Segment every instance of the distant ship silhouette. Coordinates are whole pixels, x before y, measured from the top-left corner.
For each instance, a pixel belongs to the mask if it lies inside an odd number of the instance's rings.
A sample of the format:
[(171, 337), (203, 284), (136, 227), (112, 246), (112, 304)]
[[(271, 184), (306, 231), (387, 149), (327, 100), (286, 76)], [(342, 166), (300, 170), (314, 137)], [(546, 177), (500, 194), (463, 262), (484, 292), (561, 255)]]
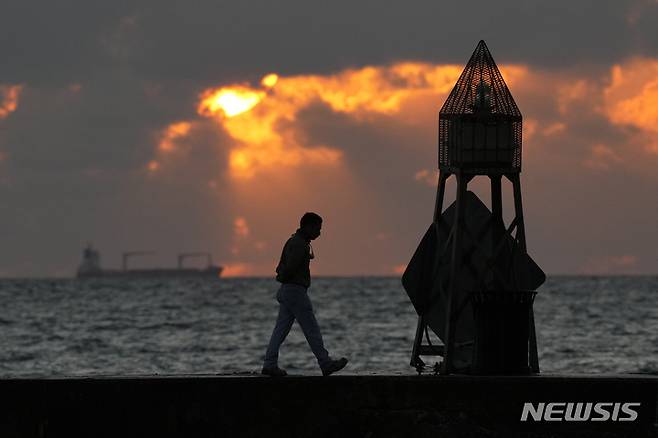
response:
[[(211, 254), (203, 252), (185, 253), (178, 254), (178, 268), (158, 268), (136, 269), (128, 269), (128, 261), (130, 257), (138, 255), (145, 255), (155, 253), (152, 251), (136, 251), (124, 252), (122, 255), (122, 269), (102, 269), (100, 261), (100, 253), (89, 244), (83, 251), (83, 259), (77, 270), (77, 278), (120, 277), (140, 278), (153, 277), (212, 277), (219, 278), (223, 270), (222, 266), (213, 265)], [(205, 256), (208, 262), (207, 267), (202, 269), (196, 268), (187, 268), (183, 267), (184, 258)]]

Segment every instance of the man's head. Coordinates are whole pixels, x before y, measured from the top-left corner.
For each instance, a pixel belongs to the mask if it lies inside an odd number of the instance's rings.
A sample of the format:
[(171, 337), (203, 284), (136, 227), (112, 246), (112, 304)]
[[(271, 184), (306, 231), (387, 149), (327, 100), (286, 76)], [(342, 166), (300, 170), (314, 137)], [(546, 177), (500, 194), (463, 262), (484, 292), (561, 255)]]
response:
[(322, 224), (322, 218), (317, 214), (312, 212), (308, 212), (304, 214), (300, 220), (300, 227), (303, 231), (309, 238), (309, 239), (313, 240), (320, 236), (320, 232)]

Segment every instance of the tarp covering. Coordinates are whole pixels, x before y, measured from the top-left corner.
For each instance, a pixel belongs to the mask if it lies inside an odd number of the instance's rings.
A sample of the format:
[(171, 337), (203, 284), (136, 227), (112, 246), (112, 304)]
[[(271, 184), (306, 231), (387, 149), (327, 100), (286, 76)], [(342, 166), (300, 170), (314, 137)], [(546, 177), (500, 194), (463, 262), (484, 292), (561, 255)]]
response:
[[(471, 345), (475, 332), (472, 307), (469, 298), (471, 292), (506, 289), (513, 290), (536, 290), (545, 280), (545, 274), (529, 256), (521, 251), (513, 237), (507, 232), (502, 223), (491, 220), (492, 213), (473, 192), (467, 191), (464, 197), (464, 216), (460, 247), (463, 263), (458, 272), (458, 286), (455, 291), (455, 309), (463, 306), (456, 321), (455, 336), (455, 366), (462, 362), (470, 362)], [(451, 269), (452, 241), (448, 242), (456, 210), (456, 203), (452, 203), (443, 213), (440, 221), (429, 226), (402, 277), (402, 283), (417, 313), (424, 316), (427, 324), (440, 339), (445, 343), (446, 318)], [(494, 240), (495, 236), (503, 236), (502, 246), (494, 259)]]

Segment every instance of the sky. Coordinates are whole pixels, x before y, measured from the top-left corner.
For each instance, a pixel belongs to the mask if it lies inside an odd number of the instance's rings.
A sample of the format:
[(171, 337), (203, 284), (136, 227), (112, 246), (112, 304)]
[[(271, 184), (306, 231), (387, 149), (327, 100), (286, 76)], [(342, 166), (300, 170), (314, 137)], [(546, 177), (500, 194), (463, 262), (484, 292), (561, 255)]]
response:
[[(200, 1), (193, 2), (68, 0), (45, 2), (2, 0), (0, 19), (0, 277), (65, 277), (74, 275), (84, 246), (90, 242), (100, 251), (104, 268), (119, 268), (123, 251), (152, 250), (155, 254), (132, 260), (132, 267), (174, 266), (179, 252), (208, 251), (230, 276), (272, 275), (285, 240), (294, 232), (304, 211), (315, 211), (324, 218), (322, 237), (314, 242), (314, 275), (401, 275), (432, 218), (437, 178), (437, 122), (439, 110), (479, 40), (485, 39), (523, 115), (523, 164), (521, 178), (528, 253), (549, 274), (658, 274), (658, 0), (394, 2), (390, 1)], [(489, 197), (482, 176), (469, 185), (483, 200)], [(511, 186), (504, 185), (504, 210), (509, 221), (511, 213)], [(453, 202), (455, 186), (448, 185), (447, 202)], [(203, 267), (204, 259), (188, 263)]]

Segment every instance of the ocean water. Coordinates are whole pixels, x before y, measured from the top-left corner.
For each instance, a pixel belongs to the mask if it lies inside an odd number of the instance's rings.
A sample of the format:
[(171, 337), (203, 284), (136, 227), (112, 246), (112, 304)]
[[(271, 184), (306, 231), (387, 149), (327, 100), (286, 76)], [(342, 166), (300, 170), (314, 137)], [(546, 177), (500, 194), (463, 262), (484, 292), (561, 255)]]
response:
[[(176, 279), (0, 280), (0, 377), (119, 374), (244, 373), (259, 371), (278, 308), (274, 298), (278, 284), (272, 279)], [(544, 373), (658, 373), (658, 277), (550, 277), (540, 289), (534, 305), (541, 367)], [(346, 356), (351, 360), (346, 372), (413, 373), (409, 361), (417, 317), (397, 277), (315, 278), (309, 291), (329, 352), (335, 356)], [(281, 349), (280, 365), (293, 372), (318, 373), (317, 366), (297, 323)]]

